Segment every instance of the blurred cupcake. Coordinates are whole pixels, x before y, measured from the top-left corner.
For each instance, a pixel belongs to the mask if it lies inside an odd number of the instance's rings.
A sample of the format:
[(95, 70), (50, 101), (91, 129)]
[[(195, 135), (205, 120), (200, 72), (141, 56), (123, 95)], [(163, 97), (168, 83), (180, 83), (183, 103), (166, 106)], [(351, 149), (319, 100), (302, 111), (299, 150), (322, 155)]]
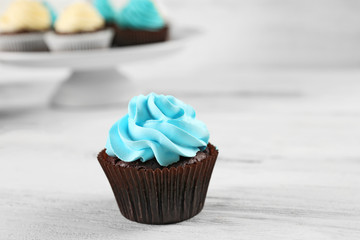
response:
[(115, 45), (120, 46), (124, 46), (142, 44), (166, 41), (168, 37), (169, 28), (163, 15), (160, 13), (159, 8), (153, 1), (149, 0), (129, 0), (126, 6), (119, 11), (119, 12), (115, 14), (115, 21), (116, 25), (115, 32)]
[(5, 51), (43, 51), (48, 49), (43, 39), (43, 33), (51, 28), (51, 15), (45, 6), (40, 2), (29, 0), (17, 0), (12, 3), (0, 18), (0, 50)]
[(103, 48), (107, 48), (110, 46), (113, 36), (113, 30), (106, 28), (104, 19), (96, 9), (89, 3), (81, 1), (74, 3), (66, 8), (58, 17), (54, 26), (54, 32), (46, 33), (45, 40), (51, 51), (66, 51), (87, 50)]

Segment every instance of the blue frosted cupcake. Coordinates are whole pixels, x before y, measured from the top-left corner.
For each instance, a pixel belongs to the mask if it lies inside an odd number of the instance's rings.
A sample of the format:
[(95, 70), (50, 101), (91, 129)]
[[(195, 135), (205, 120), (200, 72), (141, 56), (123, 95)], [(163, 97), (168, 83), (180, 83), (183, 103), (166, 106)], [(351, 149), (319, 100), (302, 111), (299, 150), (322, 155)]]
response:
[(153, 93), (146, 96), (141, 95), (133, 98), (129, 104), (129, 112), (111, 127), (105, 149), (99, 153), (98, 159), (110, 183), (120, 210), (124, 217), (137, 222), (151, 224), (165, 224), (179, 222), (191, 218), (200, 212), (203, 208), (213, 168), (217, 159), (218, 151), (214, 146), (209, 143), (209, 133), (204, 123), (196, 119), (194, 108), (171, 96), (158, 95)]
[(129, 0), (127, 4), (118, 12), (114, 16), (115, 26), (115, 33), (116, 31), (114, 43), (118, 46), (123, 46), (143, 44), (149, 43), (162, 42), (168, 39), (169, 32), (169, 28), (168, 24), (163, 16), (160, 12), (158, 7), (153, 1), (149, 0)]

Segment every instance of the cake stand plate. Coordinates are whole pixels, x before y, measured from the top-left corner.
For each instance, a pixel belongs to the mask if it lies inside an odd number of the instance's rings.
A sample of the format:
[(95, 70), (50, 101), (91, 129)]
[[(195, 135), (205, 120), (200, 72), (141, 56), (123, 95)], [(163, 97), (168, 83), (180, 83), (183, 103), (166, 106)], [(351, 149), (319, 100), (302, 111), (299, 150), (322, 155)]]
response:
[(175, 53), (182, 49), (185, 45), (186, 40), (195, 35), (198, 31), (188, 28), (182, 28), (172, 32), (170, 40), (166, 42), (126, 47), (73, 52), (0, 52), (0, 63), (8, 65), (23, 67), (60, 68), (66, 68), (71, 69), (72, 73), (69, 78), (61, 84), (52, 99), (52, 105), (62, 107), (82, 107), (99, 106), (123, 103), (129, 100), (139, 90), (134, 83), (117, 70), (118, 65), (139, 61), (144, 61), (161, 57), (165, 57)]

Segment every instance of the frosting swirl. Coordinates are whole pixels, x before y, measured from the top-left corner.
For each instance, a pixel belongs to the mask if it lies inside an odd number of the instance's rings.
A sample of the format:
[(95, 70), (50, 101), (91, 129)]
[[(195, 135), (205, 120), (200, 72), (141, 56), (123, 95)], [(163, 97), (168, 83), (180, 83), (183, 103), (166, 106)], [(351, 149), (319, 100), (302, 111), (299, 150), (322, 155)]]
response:
[(126, 6), (115, 16), (115, 20), (118, 25), (124, 28), (146, 30), (157, 30), (165, 26), (165, 22), (163, 18), (152, 1), (148, 0), (130, 0)]
[(30, 0), (17, 0), (11, 4), (5, 12), (0, 18), (0, 32), (5, 32), (12, 33), (10, 32), (31, 31), (44, 31), (48, 30), (51, 26), (51, 18), (50, 14), (44, 5), (39, 2)]
[(198, 151), (206, 148), (209, 138), (209, 133), (205, 124), (196, 119), (194, 110), (191, 106), (186, 104), (172, 96), (159, 95), (152, 93), (146, 96), (142, 95), (134, 97), (130, 102), (128, 106), (128, 114), (119, 120), (111, 127), (107, 141), (106, 148), (106, 153), (110, 156), (116, 156), (120, 159), (126, 162), (131, 162), (140, 159), (143, 163), (155, 157), (158, 163), (162, 166), (167, 166), (178, 161), (180, 156), (191, 157), (195, 156)]
[(113, 8), (108, 0), (94, 0), (93, 4), (94, 4), (95, 7), (103, 17), (104, 18), (106, 22), (112, 22), (114, 17), (114, 12)]
[(105, 26), (105, 22), (103, 18), (97, 10), (90, 4), (86, 2), (76, 2), (66, 8), (59, 16), (54, 26), (56, 31), (60, 33), (67, 33), (86, 32), (90, 32), (98, 30)]

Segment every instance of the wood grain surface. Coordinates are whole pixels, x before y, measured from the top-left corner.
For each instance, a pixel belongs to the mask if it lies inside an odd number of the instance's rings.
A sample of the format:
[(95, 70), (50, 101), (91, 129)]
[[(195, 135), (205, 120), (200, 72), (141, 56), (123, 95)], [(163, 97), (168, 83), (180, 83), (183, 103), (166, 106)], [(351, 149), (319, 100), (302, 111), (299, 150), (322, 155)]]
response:
[[(117, 207), (109, 185), (96, 159), (96, 155), (104, 146), (108, 129), (112, 123), (126, 112), (125, 107), (81, 110), (54, 110), (43, 108), (26, 112), (3, 112), (0, 119), (0, 156), (2, 166), (0, 170), (0, 239), (166, 239), (170, 238), (222, 239), (358, 239), (360, 235), (360, 111), (358, 90), (360, 73), (355, 71), (331, 72), (297, 71), (281, 71), (262, 74), (249, 72), (237, 78), (225, 78), (232, 89), (226, 91), (220, 87), (197, 92), (174, 89), (168, 92), (196, 107), (199, 118), (206, 122), (211, 132), (211, 141), (219, 147), (220, 155), (214, 171), (204, 209), (199, 215), (188, 221), (173, 225), (159, 226), (144, 225), (131, 222), (122, 217)], [(265, 79), (271, 79), (271, 84), (264, 84)], [(252, 76), (252, 81), (247, 81), (245, 76)]]

